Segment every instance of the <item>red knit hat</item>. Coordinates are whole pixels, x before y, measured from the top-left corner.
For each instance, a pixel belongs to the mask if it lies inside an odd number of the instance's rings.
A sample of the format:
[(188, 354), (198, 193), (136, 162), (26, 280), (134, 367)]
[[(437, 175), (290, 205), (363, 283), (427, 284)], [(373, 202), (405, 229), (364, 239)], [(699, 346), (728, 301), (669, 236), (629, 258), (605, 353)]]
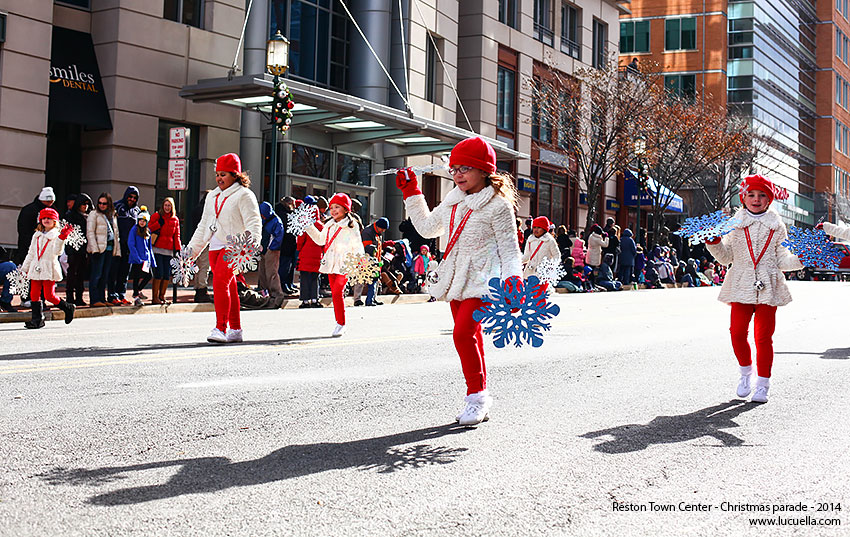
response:
[(39, 212), (38, 219), (39, 223), (43, 218), (50, 218), (56, 221), (60, 220), (59, 219), (59, 214), (55, 209), (51, 208), (44, 208)]
[(547, 217), (543, 216), (538, 217), (533, 219), (532, 227), (538, 227), (543, 229), (548, 230), (551, 224)]
[(349, 213), (351, 210), (352, 204), (351, 200), (349, 196), (343, 193), (336, 193), (329, 201), (329, 205), (336, 204), (341, 206), (345, 208)]
[(230, 172), (235, 174), (239, 174), (242, 172), (241, 161), (238, 155), (234, 153), (231, 153), (220, 156), (216, 161), (216, 172)]
[(464, 165), (479, 169), (491, 174), (496, 171), (496, 155), (495, 151), (491, 145), (481, 137), (472, 137), (458, 143), (451, 152), (449, 166), (459, 166)]
[(760, 175), (750, 175), (744, 179), (740, 186), (739, 196), (742, 203), (748, 191), (753, 190), (759, 190), (765, 192), (771, 202), (775, 199), (783, 200), (788, 198), (788, 193), (785, 188), (779, 187), (774, 184), (766, 178)]

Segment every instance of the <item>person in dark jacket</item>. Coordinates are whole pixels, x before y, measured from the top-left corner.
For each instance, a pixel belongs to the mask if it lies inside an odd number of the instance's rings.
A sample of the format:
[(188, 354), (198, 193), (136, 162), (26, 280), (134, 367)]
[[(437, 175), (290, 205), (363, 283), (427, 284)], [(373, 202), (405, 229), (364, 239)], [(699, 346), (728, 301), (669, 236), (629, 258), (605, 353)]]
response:
[(613, 220), (609, 218), (612, 223), (611, 224), (610, 231), (605, 231), (608, 233), (609, 241), (608, 246), (603, 248), (603, 256), (610, 253), (613, 257), (613, 264), (609, 266), (614, 270), (617, 268), (620, 251), (620, 230), (619, 226), (613, 224)]
[[(379, 262), (382, 258), (382, 238), (383, 234), (389, 227), (389, 219), (382, 217), (375, 222), (361, 231), (361, 238), (365, 253), (368, 256), (375, 257)], [(375, 292), (376, 280), (366, 285), (367, 292), (365, 306), (375, 306), (383, 304), (376, 300)], [(355, 305), (361, 296), (355, 290)]]
[(22, 207), (17, 220), (18, 242), (15, 258), (16, 265), (21, 265), (28, 252), (31, 240), (38, 224), (38, 215), (41, 210), (45, 208), (53, 207), (56, 197), (52, 187), (44, 187), (31, 203)]
[(564, 225), (557, 226), (556, 242), (561, 253), (563, 259), (570, 256), (570, 251), (572, 247), (572, 241), (569, 236), (567, 229)]
[(620, 251), (618, 271), (618, 279), (625, 285), (630, 285), (632, 281), (632, 277), (635, 267), (635, 258), (637, 254), (636, 244), (633, 238), (633, 232), (629, 229), (625, 229), (620, 240)]
[(280, 281), (283, 292), (287, 295), (293, 294), (296, 290), (293, 283), (297, 252), (296, 247), (296, 236), (289, 231), (288, 227), (288, 218), (295, 208), (295, 199), (290, 196), (285, 196), (275, 207), (275, 212), (279, 216), (284, 228), (284, 236), (282, 240), (280, 251), (279, 273)]
[(675, 232), (680, 230), (682, 226), (678, 223), (674, 223), (671, 230), (672, 232), (669, 236), (669, 241), (673, 250), (676, 252), (677, 259), (681, 261), (688, 259), (690, 255), (687, 240)]
[(270, 303), (272, 308), (277, 309), (281, 306), (285, 297), (281, 285), (279, 273), (280, 251), (284, 236), (284, 228), (281, 220), (274, 211), (270, 203), (264, 201), (260, 204), (259, 208), (263, 224), (262, 230), (261, 245), (262, 252), (259, 266), (258, 289), (266, 290), (271, 298)]
[[(88, 271), (87, 266), (88, 254), (84, 240), (83, 246), (78, 250), (66, 245), (65, 250), (68, 261), (68, 267), (66, 275), (66, 302), (81, 306), (86, 306), (83, 298), (85, 278)], [(80, 227), (84, 238), (87, 232), (87, 217), (93, 206), (91, 198), (87, 194), (81, 193), (76, 196), (74, 206), (64, 214), (64, 219), (69, 223)]]
[(604, 288), (608, 291), (618, 291), (622, 290), (622, 283), (614, 280), (612, 268), (611, 268), (614, 262), (614, 258), (612, 254), (609, 253), (604, 255), (603, 261), (596, 270), (596, 285)]
[(646, 267), (646, 257), (644, 253), (643, 247), (640, 245), (636, 245), (636, 251), (634, 269), (634, 273), (635, 281), (639, 284), (645, 282), (644, 270)]
[(141, 212), (138, 205), (139, 197), (139, 190), (134, 186), (130, 186), (125, 190), (123, 198), (114, 203), (114, 209), (118, 224), (119, 237), (121, 256), (112, 263), (108, 280), (108, 301), (114, 305), (127, 305), (130, 303), (126, 299), (127, 284), (130, 270), (129, 251), (127, 244), (130, 229), (136, 225), (137, 216)]

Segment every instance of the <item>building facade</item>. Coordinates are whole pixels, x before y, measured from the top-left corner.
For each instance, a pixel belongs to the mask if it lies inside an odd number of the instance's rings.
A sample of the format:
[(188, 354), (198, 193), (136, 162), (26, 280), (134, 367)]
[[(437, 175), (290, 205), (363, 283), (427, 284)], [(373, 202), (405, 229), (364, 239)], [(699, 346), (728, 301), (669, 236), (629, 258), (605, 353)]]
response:
[(769, 140), (761, 147), (756, 169), (789, 191), (789, 199), (775, 206), (788, 224), (813, 225), (825, 212), (824, 193), (832, 192), (836, 153), (830, 150), (842, 124), (833, 121), (837, 108), (827, 96), (837, 95), (834, 86), (837, 74), (848, 66), (837, 55), (834, 42), (841, 43), (840, 21), (836, 21), (836, 2), (792, 1), (761, 2), (725, 0), (668, 2), (657, 0), (634, 0), (629, 5), (630, 13), (621, 16), (620, 27), (621, 63), (627, 63), (633, 58), (652, 60), (664, 71), (666, 88), (681, 94), (697, 94), (728, 109), (729, 113), (747, 118), (756, 131)]

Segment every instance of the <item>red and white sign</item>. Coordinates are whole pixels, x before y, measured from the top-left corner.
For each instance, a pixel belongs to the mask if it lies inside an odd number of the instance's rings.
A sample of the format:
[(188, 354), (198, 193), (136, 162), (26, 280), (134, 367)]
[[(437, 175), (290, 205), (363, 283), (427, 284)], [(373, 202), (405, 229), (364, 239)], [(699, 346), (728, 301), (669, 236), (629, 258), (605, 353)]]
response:
[(188, 171), (187, 160), (183, 159), (170, 159), (168, 165), (168, 190), (186, 190), (188, 181), (187, 180)]
[(187, 158), (187, 149), (189, 130), (183, 126), (169, 129), (169, 159), (183, 159)]

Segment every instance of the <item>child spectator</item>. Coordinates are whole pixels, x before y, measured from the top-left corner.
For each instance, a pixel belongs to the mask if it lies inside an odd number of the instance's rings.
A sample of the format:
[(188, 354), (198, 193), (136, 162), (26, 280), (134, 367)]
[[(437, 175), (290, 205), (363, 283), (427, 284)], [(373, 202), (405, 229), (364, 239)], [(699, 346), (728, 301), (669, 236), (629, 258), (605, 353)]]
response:
[(544, 216), (539, 216), (532, 221), (532, 234), (526, 242), (525, 249), (522, 259), (524, 265), (523, 276), (526, 279), (533, 275), (537, 275), (537, 268), (544, 259), (551, 259), (560, 263), (560, 251), (556, 241), (552, 234), (548, 232), (550, 225), (548, 218)]
[(152, 273), (156, 267), (158, 262), (153, 251), (151, 243), (151, 233), (148, 223), (150, 216), (145, 206), (141, 206), (140, 211), (136, 217), (137, 223), (130, 229), (127, 243), (129, 252), (130, 276), (132, 283), (134, 306), (139, 307), (143, 305), (141, 292), (151, 279)]
[[(323, 306), (320, 301), (319, 288), (320, 267), (322, 259), (322, 248), (306, 233), (302, 233), (297, 239), (296, 245), (297, 257), (297, 267), (299, 271), (300, 289), (299, 289), (301, 304), (298, 308), (322, 308)], [(325, 226), (318, 220), (314, 226), (320, 231)], [(316, 206), (316, 215), (320, 218), (320, 211)]]
[(586, 254), (584, 241), (578, 237), (575, 230), (570, 230), (568, 235), (570, 240), (572, 241), (571, 251), (571, 255), (574, 259), (574, 264), (576, 268), (583, 268), (585, 264)]
[(614, 255), (610, 253), (604, 255), (603, 260), (596, 272), (596, 284), (608, 291), (618, 291), (622, 290), (622, 283), (618, 281), (614, 280), (612, 268), (611, 267), (614, 262)]

